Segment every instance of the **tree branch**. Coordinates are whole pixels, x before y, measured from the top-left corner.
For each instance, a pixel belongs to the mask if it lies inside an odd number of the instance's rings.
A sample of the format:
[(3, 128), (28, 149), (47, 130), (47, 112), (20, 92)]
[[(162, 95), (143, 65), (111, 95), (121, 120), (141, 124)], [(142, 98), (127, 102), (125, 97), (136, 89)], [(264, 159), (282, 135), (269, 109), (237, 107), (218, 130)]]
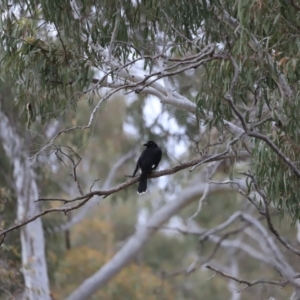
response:
[(266, 196), (262, 190), (259, 187), (255, 179), (251, 174), (247, 173), (244, 175), (246, 175), (251, 178), (251, 179), (254, 184), (255, 189), (257, 192), (261, 197), (264, 203), (265, 209), (264, 215), (265, 215), (267, 222), (268, 227), (273, 234), (276, 238), (278, 240), (279, 240), (282, 245), (293, 253), (299, 256), (300, 256), (300, 251), (299, 251), (294, 247), (284, 240), (279, 233), (275, 228), (272, 222), (270, 214), (268, 200), (267, 202)]
[[(287, 82), (283, 74), (278, 69), (274, 64), (270, 55), (266, 53), (268, 64), (271, 70), (274, 70), (274, 74), (279, 74), (278, 78), (280, 89), (281, 94), (282, 92), (282, 96), (286, 96), (290, 97), (294, 94), (291, 88)], [(237, 33), (241, 34), (242, 30), (243, 29), (241, 24), (239, 23), (237, 19), (233, 18), (224, 8), (222, 11), (218, 10), (219, 15), (217, 17), (224, 20), (227, 24), (231, 26)], [(252, 35), (251, 36), (252, 39), (250, 43), (250, 47), (256, 52), (262, 50), (262, 47), (257, 39)], [(265, 60), (265, 57), (262, 58)]]
[[(76, 215), (72, 216), (71, 220), (69, 220), (65, 223), (55, 227), (50, 231), (52, 232), (57, 232), (64, 231), (69, 229), (74, 225), (81, 221), (86, 215), (89, 210), (99, 201), (98, 198), (94, 198), (87, 202), (82, 208)], [(135, 153), (135, 149), (130, 151), (118, 159), (113, 165), (110, 169), (110, 171), (102, 187), (102, 189), (107, 189), (111, 184), (113, 180), (118, 169), (126, 162), (130, 159), (132, 158)], [(90, 190), (91, 192), (91, 187)]]
[(250, 281), (245, 280), (237, 278), (219, 270), (216, 268), (209, 265), (207, 265), (206, 268), (216, 272), (224, 277), (228, 278), (237, 282), (241, 284), (245, 284), (248, 285), (244, 288), (236, 292), (240, 292), (246, 288), (258, 284), (266, 284), (277, 285), (283, 287), (290, 282), (288, 280), (278, 281), (273, 280), (269, 280), (261, 279), (250, 282)]
[(276, 153), (279, 158), (293, 170), (296, 175), (296, 176), (300, 178), (300, 171), (292, 161), (286, 156), (285, 156), (283, 152), (281, 152), (279, 148), (266, 136), (260, 133), (251, 131), (253, 132), (248, 132), (248, 136), (257, 138), (258, 139), (262, 140)]
[[(36, 200), (36, 202), (43, 201), (60, 201), (66, 203), (68, 203), (86, 199), (87, 198), (91, 198), (95, 196), (104, 196), (106, 197), (123, 189), (134, 184), (139, 181), (139, 175), (117, 186), (110, 189), (104, 190), (99, 190), (87, 193), (81, 196), (76, 197), (72, 199), (54, 198), (40, 198)], [(222, 156), (208, 155), (203, 155), (201, 158), (186, 162), (179, 165), (162, 171), (158, 171), (152, 172), (149, 176), (149, 178), (155, 178), (173, 174), (190, 167), (195, 165), (203, 160), (206, 162), (223, 160), (224, 159), (235, 157), (235, 153)]]
[[(0, 231), (0, 237), (5, 234), (9, 232), (17, 229), (35, 220), (40, 217), (49, 213), (56, 212), (62, 212), (65, 214), (69, 211), (71, 211), (79, 208), (89, 201), (89, 200), (95, 196), (105, 196), (104, 198), (110, 195), (126, 188), (130, 186), (139, 181), (139, 177), (135, 177), (111, 189), (94, 191), (78, 197), (69, 200), (60, 198), (39, 198), (34, 202), (45, 201), (60, 201), (64, 203), (68, 203), (77, 201), (82, 200), (78, 204), (71, 206), (63, 207), (59, 207), (47, 209), (40, 213), (28, 219), (23, 221), (16, 225), (10, 227), (4, 230)], [(161, 171), (153, 172), (148, 178), (155, 178), (168, 175), (173, 174), (182, 170), (190, 167), (199, 162), (203, 159), (207, 159), (207, 156), (203, 156), (202, 158), (183, 163), (181, 165), (168, 169)], [(214, 160), (219, 160), (229, 158), (233, 155), (227, 155), (227, 156), (215, 158), (211, 158)]]

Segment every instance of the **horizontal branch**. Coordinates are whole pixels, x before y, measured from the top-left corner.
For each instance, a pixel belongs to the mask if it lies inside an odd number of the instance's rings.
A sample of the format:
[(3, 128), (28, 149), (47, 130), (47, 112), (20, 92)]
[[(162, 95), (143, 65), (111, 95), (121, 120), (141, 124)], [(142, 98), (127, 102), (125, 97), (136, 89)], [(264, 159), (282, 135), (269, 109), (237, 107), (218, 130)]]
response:
[[(105, 190), (100, 190), (94, 191), (78, 197), (72, 199), (54, 198), (40, 198), (35, 202), (44, 201), (60, 201), (66, 203), (82, 200), (96, 196), (108, 196), (126, 188), (130, 186), (139, 181), (139, 175), (122, 183), (115, 187)], [(186, 162), (174, 167), (165, 170), (153, 172), (149, 175), (149, 178), (156, 178), (164, 176), (173, 174), (185, 169), (191, 167), (204, 161), (206, 163), (212, 161), (217, 161), (237, 156), (233, 153), (226, 155), (221, 156), (211, 155), (203, 155), (201, 158)]]
[(34, 221), (35, 220), (43, 216), (52, 212), (62, 212), (66, 214), (67, 214), (68, 211), (74, 210), (82, 206), (92, 198), (93, 197), (90, 197), (79, 203), (75, 205), (67, 207), (59, 207), (47, 209), (40, 213), (28, 219), (8, 228), (4, 230), (0, 231), (0, 237), (11, 231), (18, 229), (23, 226)]
[[(70, 211), (80, 208), (82, 206), (95, 196), (104, 196), (106, 197), (130, 186), (139, 181), (139, 177), (135, 177), (111, 189), (94, 191), (78, 197), (69, 200), (60, 198), (40, 198), (34, 202), (45, 201), (60, 201), (64, 203), (68, 203), (76, 201), (80, 201), (78, 204), (70, 206), (57, 207), (44, 210), (44, 211), (30, 218), (19, 223), (4, 230), (0, 231), (0, 237), (11, 231), (18, 229), (23, 226), (49, 213), (56, 212), (62, 212), (65, 214)], [(151, 173), (150, 178), (155, 178), (173, 174), (182, 170), (190, 167), (204, 160), (209, 161), (209, 156), (204, 154), (201, 158), (186, 162), (172, 168), (164, 170)], [(220, 157), (211, 156), (211, 160), (219, 160), (231, 158), (236, 154), (232, 154)]]

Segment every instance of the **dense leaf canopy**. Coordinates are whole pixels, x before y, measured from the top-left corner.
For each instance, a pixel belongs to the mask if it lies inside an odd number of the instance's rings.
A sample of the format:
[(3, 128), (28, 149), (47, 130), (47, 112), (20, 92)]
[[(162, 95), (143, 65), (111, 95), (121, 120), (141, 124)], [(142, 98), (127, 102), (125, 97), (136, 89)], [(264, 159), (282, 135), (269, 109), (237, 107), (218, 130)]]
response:
[[(78, 101), (85, 96), (92, 100), (96, 92), (100, 92), (104, 101), (114, 93), (123, 89), (129, 92), (152, 94), (157, 87), (159, 78), (163, 78), (168, 91), (177, 89), (194, 104), (198, 120), (216, 126), (223, 132), (225, 119), (267, 135), (272, 131), (270, 121), (281, 122), (284, 127), (284, 141), (271, 137), (280, 151), (299, 167), (298, 147), (299, 75), (299, 7), (295, 1), (216, 1), (156, 1), (152, 0), (138, 1), (1, 1), (1, 16), (1, 72), (10, 72), (15, 81), (15, 88), (19, 97), (14, 101), (23, 107), (27, 106), (29, 123), (39, 116), (44, 120), (59, 116), (71, 107), (76, 108)], [(276, 202), (284, 211), (287, 207), (296, 218), (299, 213), (297, 185), (299, 178), (274, 152), (265, 147), (265, 143), (256, 138), (255, 159), (257, 180), (262, 183), (271, 200)], [(230, 89), (233, 103), (240, 110), (245, 122), (239, 124), (240, 118), (225, 97)], [(233, 59), (239, 72), (233, 82), (234, 71)], [(186, 88), (181, 91), (183, 81), (190, 81)], [(136, 76), (134, 71), (139, 70), (145, 76)]]
[[(34, 143), (40, 147), (34, 152), (40, 154), (50, 146), (58, 150), (67, 145), (72, 160), (80, 142), (88, 145), (86, 155), (90, 157), (83, 170), (97, 175), (101, 164), (101, 180), (105, 181), (105, 174), (110, 173), (111, 162), (132, 147), (130, 139), (122, 130), (126, 121), (135, 131), (136, 135), (144, 139), (154, 136), (162, 147), (167, 145), (169, 134), (176, 142), (185, 139), (187, 152), (182, 159), (203, 159), (194, 169), (202, 164), (210, 170), (206, 163), (230, 160), (229, 176), (246, 178), (246, 188), (240, 188), (240, 180), (234, 186), (239, 186), (238, 192), (248, 199), (266, 220), (270, 230), (285, 248), (299, 256), (299, 251), (280, 239), (270, 220), (270, 207), (282, 217), (286, 213), (290, 214), (293, 225), (299, 221), (300, 215), (300, 148), (299, 144), (300, 32), (300, 0), (262, 0), (101, 0), (2, 0), (0, 4), (0, 76), (9, 86), (13, 82), (13, 95), (1, 88), (6, 95), (0, 98), (0, 110), (6, 111), (14, 104), (29, 129), (35, 126), (37, 132), (45, 123), (51, 126), (54, 119), (63, 120), (64, 128), (47, 143), (34, 137), (25, 151), (32, 152)], [(92, 249), (93, 237), (88, 240), (80, 239), (79, 246), (90, 242), (92, 246), (81, 259), (82, 264), (93, 262), (96, 257), (100, 265), (107, 259), (111, 259), (114, 270), (121, 269), (125, 264), (115, 267), (112, 255), (118, 242), (126, 239), (133, 230), (136, 215), (128, 204), (128, 213), (122, 215), (124, 208), (119, 209), (121, 222), (116, 230), (121, 237), (109, 236), (103, 245), (104, 249), (101, 255)], [(299, 286), (294, 282), (297, 275), (284, 265), (285, 261), (274, 254), (277, 247), (271, 244), (263, 250), (273, 249), (275, 260), (261, 258), (253, 246), (250, 252), (256, 261), (268, 264), (283, 273), (283, 278), (300, 292)], [(160, 99), (162, 110), (161, 114), (166, 120), (173, 119), (168, 132), (156, 118), (148, 128), (143, 116), (146, 100)], [(186, 196), (184, 186), (192, 188), (203, 183), (194, 173), (186, 173), (169, 183), (164, 200), (182, 190), (182, 199)], [(165, 263), (174, 254), (174, 260), (180, 260), (178, 250), (166, 254), (160, 247), (160, 236), (157, 244), (146, 250), (160, 255), (147, 258), (150, 266), (160, 271), (162, 259)], [(76, 268), (80, 250), (75, 249), (64, 256), (69, 265), (60, 265), (61, 273), (66, 273), (56, 290), (59, 296), (69, 273)], [(215, 203), (209, 214), (201, 216), (204, 226), (208, 228), (212, 221), (223, 222), (227, 203)], [(252, 224), (249, 215), (237, 212), (233, 214), (247, 223), (239, 232), (251, 225), (265, 239), (264, 230), (257, 217)], [(109, 219), (103, 223), (85, 227), (83, 231), (92, 235), (93, 230), (114, 233)], [(54, 187), (41, 182), (40, 188), (46, 193), (57, 188), (65, 178), (63, 173), (56, 175)], [(117, 201), (131, 193), (126, 182), (111, 198)], [(144, 290), (152, 289), (158, 281), (147, 268), (141, 265), (143, 277), (153, 278), (153, 283), (143, 286)], [(62, 292), (67, 296), (85, 279), (74, 275), (72, 286)], [(219, 246), (231, 242), (216, 235), (217, 231), (211, 231), (210, 239)], [(195, 194), (194, 199), (202, 193), (198, 212), (209, 188)], [(54, 257), (62, 255), (54, 244), (49, 251)], [(205, 179), (207, 186), (213, 175), (222, 168), (221, 164)], [(91, 199), (79, 190), (82, 205)], [(0, 193), (6, 199), (14, 198), (4, 188)], [(143, 244), (150, 235), (141, 242), (138, 238), (143, 235), (137, 229), (135, 239)], [(68, 299), (80, 299), (80, 288), (74, 294)], [(58, 220), (49, 218), (44, 221), (44, 227)], [(10, 164), (1, 162), (1, 166), (11, 173)], [(50, 175), (43, 168), (40, 182)], [(129, 281), (133, 287), (139, 279), (133, 276)], [(101, 137), (97, 142), (90, 141), (92, 134)], [(6, 213), (5, 227), (12, 217)], [(4, 171), (0, 176), (0, 181), (7, 180)], [(94, 286), (95, 291), (109, 277)], [(122, 93), (125, 97), (125, 103), (117, 97)], [(167, 168), (169, 158), (165, 155), (164, 163)], [(96, 266), (91, 263), (91, 272), (96, 272)], [(117, 279), (123, 281), (126, 272)], [(198, 208), (192, 207), (189, 216)], [(0, 204), (0, 215), (5, 210)], [(106, 218), (108, 214), (103, 213), (101, 220)], [(109, 106), (110, 112), (102, 111)], [(185, 244), (178, 241), (179, 248)], [(138, 272), (134, 265), (132, 273)], [(109, 195), (101, 192), (98, 196)], [(87, 293), (94, 294), (91, 288)], [(84, 282), (80, 287), (85, 290)], [(74, 135), (66, 135), (72, 131)]]

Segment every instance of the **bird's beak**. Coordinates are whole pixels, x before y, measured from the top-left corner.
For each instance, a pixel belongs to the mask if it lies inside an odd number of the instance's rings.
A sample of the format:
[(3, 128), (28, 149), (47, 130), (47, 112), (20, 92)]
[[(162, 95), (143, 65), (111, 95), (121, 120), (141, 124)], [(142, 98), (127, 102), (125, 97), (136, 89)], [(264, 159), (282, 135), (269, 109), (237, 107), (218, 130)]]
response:
[(147, 146), (149, 144), (146, 143), (144, 144), (143, 145), (143, 146)]

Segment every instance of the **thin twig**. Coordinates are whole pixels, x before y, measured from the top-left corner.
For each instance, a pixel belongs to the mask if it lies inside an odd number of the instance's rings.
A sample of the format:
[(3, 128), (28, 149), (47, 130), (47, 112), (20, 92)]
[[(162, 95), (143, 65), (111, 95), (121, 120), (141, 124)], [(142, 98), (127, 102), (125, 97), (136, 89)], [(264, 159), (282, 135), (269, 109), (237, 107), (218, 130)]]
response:
[(84, 194), (81, 186), (78, 180), (77, 176), (77, 172), (76, 170), (82, 159), (71, 147), (64, 147), (70, 149), (73, 153), (78, 159), (78, 160), (76, 163), (74, 160), (71, 156), (62, 151), (61, 148), (56, 146), (56, 150), (55, 154), (58, 159), (64, 164), (68, 171), (68, 168), (63, 159), (57, 154), (60, 153), (66, 157), (71, 161), (73, 169), (71, 174), (70, 172), (69, 174), (73, 179), (76, 184), (77, 187), (80, 194), (82, 195)]
[(207, 159), (200, 162), (196, 165), (191, 168), (190, 171), (190, 172), (194, 170), (197, 167), (205, 163), (216, 160), (219, 157), (221, 157), (229, 153), (230, 153), (231, 147), (234, 144), (238, 141), (239, 141), (241, 137), (246, 133), (242, 132), (235, 138), (230, 141), (227, 145), (226, 150), (223, 151), (223, 152), (216, 154), (211, 157), (207, 158)]
[(238, 211), (233, 214), (224, 222), (213, 228), (209, 230), (208, 230), (199, 236), (200, 241), (205, 240), (209, 235), (214, 234), (218, 232), (223, 230), (229, 226), (244, 213), (240, 212), (242, 211)]
[(237, 282), (241, 284), (245, 284), (246, 286), (246, 287), (236, 292), (240, 292), (246, 288), (254, 285), (261, 284), (268, 284), (275, 285), (283, 287), (290, 282), (287, 280), (279, 281), (271, 280), (267, 280), (263, 279), (252, 281), (251, 282), (246, 280), (237, 278), (219, 270), (213, 266), (207, 265), (206, 268), (216, 272), (224, 277), (228, 278)]
[(223, 241), (229, 237), (230, 235), (234, 235), (241, 232), (242, 231), (247, 227), (251, 225), (248, 223), (246, 223), (246, 224), (238, 228), (228, 232), (223, 235), (216, 244), (211, 254), (205, 261), (201, 262), (201, 265), (203, 265), (210, 261), (215, 255), (217, 251), (220, 247)]
[(99, 181), (101, 179), (95, 179), (93, 183), (90, 188), (90, 192), (92, 192), (92, 189), (95, 183)]
[[(5, 233), (2, 235), (3, 237), (0, 243), (0, 248), (3, 243), (6, 236), (6, 233)], [(1, 236), (1, 235), (0, 234), (0, 236)]]
[(216, 172), (220, 164), (220, 162), (212, 162), (206, 169), (206, 186), (203, 194), (199, 201), (197, 209), (194, 214), (190, 217), (189, 216), (188, 222), (189, 222), (195, 218), (201, 211), (204, 200), (206, 199), (209, 192), (210, 188), (209, 182)]
[(279, 240), (282, 245), (293, 253), (299, 256), (300, 256), (300, 251), (298, 250), (283, 239), (279, 233), (275, 228), (272, 222), (270, 214), (268, 200), (267, 202), (266, 196), (262, 190), (259, 187), (253, 175), (246, 173), (247, 176), (251, 178), (251, 179), (254, 184), (255, 190), (258, 192), (262, 199), (265, 207), (265, 211), (264, 214), (266, 218), (268, 227), (273, 234), (276, 238), (278, 240)]
[(239, 75), (239, 69), (237, 64), (233, 57), (229, 54), (228, 55), (228, 56), (230, 59), (234, 69), (234, 76), (231, 82), (229, 90), (225, 96), (225, 98), (229, 103), (232, 109), (240, 120), (245, 133), (247, 133), (249, 132), (249, 128), (247, 126), (245, 119), (242, 114), (235, 105), (234, 103), (234, 99), (233, 95), (234, 89), (237, 83)]
[(70, 211), (78, 208), (82, 206), (92, 198), (92, 196), (90, 197), (88, 197), (82, 201), (75, 205), (66, 207), (59, 207), (47, 209), (40, 213), (19, 223), (4, 230), (0, 231), (0, 236), (2, 236), (6, 234), (7, 233), (20, 228), (21, 227), (47, 214), (54, 212), (62, 212), (65, 214)]
[(67, 65), (69, 65), (68, 58), (68, 56), (67, 51), (61, 36), (60, 31), (57, 26), (56, 22), (53, 22), (54, 25), (56, 29), (58, 36), (63, 48), (65, 54), (65, 58)]
[[(120, 10), (121, 10), (120, 7), (119, 7), (116, 13), (116, 17), (115, 21), (114, 30), (113, 30), (110, 42), (109, 49), (109, 54), (108, 61), (110, 61), (112, 57), (113, 47), (113, 45), (116, 39), (120, 23), (120, 17), (121, 19)], [(120, 6), (120, 2), (118, 1), (119, 6)]]

